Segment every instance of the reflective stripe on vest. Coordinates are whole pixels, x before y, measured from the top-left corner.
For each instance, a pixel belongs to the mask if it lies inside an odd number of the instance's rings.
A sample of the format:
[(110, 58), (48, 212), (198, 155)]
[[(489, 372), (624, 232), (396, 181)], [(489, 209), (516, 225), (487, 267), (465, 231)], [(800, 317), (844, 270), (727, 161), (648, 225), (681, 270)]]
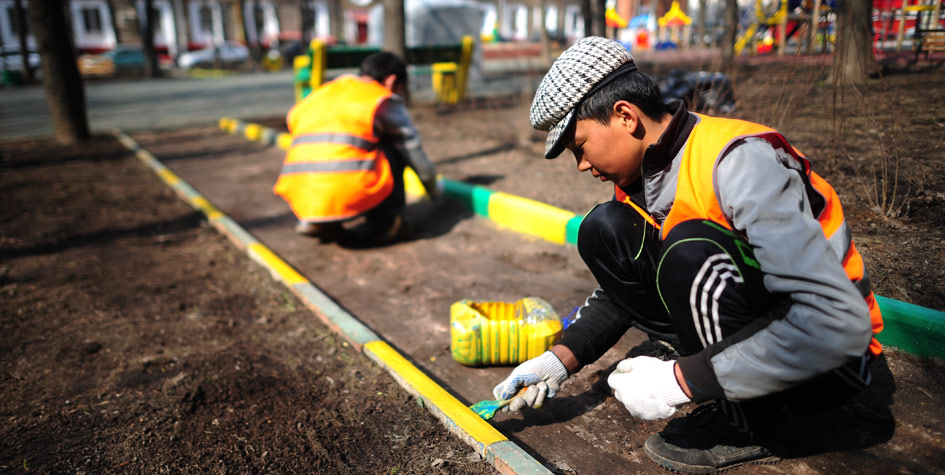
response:
[(378, 106), (391, 96), (391, 92), (375, 81), (348, 75), (322, 85), (295, 106), (289, 113), (287, 120), (293, 139), (285, 159), (280, 177), (274, 188), (274, 192), (285, 199), (298, 219), (313, 222), (337, 221), (355, 217), (379, 205), (393, 190), (394, 180), (386, 157), (374, 132), (374, 121)]
[(301, 144), (326, 143), (347, 144), (368, 152), (375, 150), (377, 147), (377, 142), (352, 135), (337, 133), (314, 133), (295, 136), (292, 141), (292, 146), (296, 146)]
[[(687, 140), (679, 168), (674, 202), (662, 225), (660, 238), (664, 239), (675, 225), (690, 219), (708, 219), (732, 231), (732, 226), (722, 212), (715, 187), (716, 169), (718, 162), (736, 141), (750, 137), (761, 138), (769, 142), (779, 155), (787, 155), (798, 161), (803, 167), (802, 177), (813, 214), (821, 226), (831, 248), (841, 263), (847, 275), (865, 299), (869, 307), (874, 336), (868, 348), (875, 357), (881, 353), (881, 346), (875, 337), (882, 329), (883, 325), (879, 307), (870, 289), (869, 279), (861, 256), (853, 244), (851, 232), (844, 218), (840, 201), (834, 189), (821, 177), (811, 171), (809, 161), (788, 143), (781, 134), (765, 126), (739, 120), (709, 117), (698, 114), (699, 119)], [(621, 201), (629, 203), (629, 196)]]
[(350, 171), (361, 170), (371, 170), (375, 165), (376, 160), (371, 159), (367, 160), (324, 161), (308, 162), (297, 162), (283, 165), (281, 172), (282, 175), (297, 173), (328, 172)]

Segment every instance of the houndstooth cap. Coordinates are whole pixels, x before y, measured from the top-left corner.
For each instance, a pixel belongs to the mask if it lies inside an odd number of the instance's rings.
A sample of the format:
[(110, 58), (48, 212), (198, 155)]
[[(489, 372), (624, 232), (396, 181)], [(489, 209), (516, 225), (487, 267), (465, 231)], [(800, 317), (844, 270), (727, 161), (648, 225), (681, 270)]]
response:
[(591, 91), (596, 85), (627, 63), (633, 63), (633, 57), (625, 47), (616, 41), (600, 37), (586, 37), (575, 43), (561, 54), (544, 77), (537, 89), (530, 111), (530, 124), (535, 129), (549, 131), (546, 143), (545, 158), (556, 158), (565, 148), (564, 136), (573, 121), (575, 108)]

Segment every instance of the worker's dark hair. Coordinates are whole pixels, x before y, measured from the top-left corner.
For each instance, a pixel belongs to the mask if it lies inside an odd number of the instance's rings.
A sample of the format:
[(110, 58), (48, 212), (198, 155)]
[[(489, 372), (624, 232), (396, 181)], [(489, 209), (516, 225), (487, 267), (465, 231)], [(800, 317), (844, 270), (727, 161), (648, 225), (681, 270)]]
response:
[(670, 113), (662, 98), (658, 85), (647, 75), (640, 71), (634, 71), (604, 86), (590, 96), (584, 99), (575, 111), (576, 120), (593, 119), (604, 125), (609, 125), (613, 111), (613, 106), (617, 101), (625, 100), (639, 107), (644, 114), (656, 121), (662, 120)]
[(360, 70), (360, 75), (370, 77), (379, 82), (381, 82), (390, 75), (395, 75), (395, 86), (402, 85), (405, 93), (407, 89), (407, 81), (408, 77), (406, 63), (398, 56), (392, 53), (385, 51), (381, 51), (370, 55), (362, 62)]

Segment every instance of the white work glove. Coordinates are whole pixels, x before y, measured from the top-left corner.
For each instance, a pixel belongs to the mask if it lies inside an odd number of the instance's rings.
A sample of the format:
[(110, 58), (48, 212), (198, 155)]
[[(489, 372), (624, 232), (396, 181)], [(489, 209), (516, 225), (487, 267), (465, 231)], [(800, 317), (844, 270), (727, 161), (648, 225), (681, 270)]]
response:
[(653, 420), (670, 417), (675, 413), (676, 407), (691, 400), (685, 394), (677, 381), (675, 373), (675, 361), (665, 361), (645, 355), (621, 361), (614, 372), (608, 377), (608, 384), (615, 392), (615, 396), (633, 416), (647, 420)]
[(493, 394), (496, 399), (508, 399), (515, 395), (522, 387), (529, 386), (523, 395), (514, 398), (510, 404), (504, 407), (503, 411), (517, 412), (526, 406), (540, 409), (546, 397), (550, 398), (554, 396), (568, 376), (567, 370), (557, 356), (551, 351), (546, 352), (517, 366), (507, 378), (493, 389)]

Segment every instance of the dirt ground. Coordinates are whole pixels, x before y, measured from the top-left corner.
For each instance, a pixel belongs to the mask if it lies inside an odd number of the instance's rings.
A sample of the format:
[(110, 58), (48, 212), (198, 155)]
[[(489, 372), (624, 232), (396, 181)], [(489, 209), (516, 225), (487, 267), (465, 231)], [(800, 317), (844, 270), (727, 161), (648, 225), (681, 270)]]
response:
[(313, 319), (306, 308), (178, 198), (120, 144), (110, 137), (96, 137), (92, 143), (77, 148), (56, 147), (43, 140), (3, 144), (0, 185), (4, 199), (0, 253), (0, 359), (3, 367), (0, 442), (0, 473), (493, 473), (492, 469), (401, 389), (392, 378)]
[[(119, 472), (488, 473), (492, 472), (386, 375), (319, 324), (293, 297), (207, 225), (114, 140), (100, 136), (86, 147), (66, 148), (39, 141), (2, 143), (0, 190), (6, 204), (0, 210), (0, 362), (3, 366), (0, 441), (0, 472)], [(149, 150), (459, 398), (470, 403), (486, 398), (510, 368), (463, 368), (449, 357), (449, 304), (464, 298), (512, 301), (531, 294), (546, 299), (563, 313), (581, 302), (596, 285), (574, 249), (509, 233), (451, 203), (417, 203), (408, 210), (419, 226), (416, 238), (382, 248), (352, 249), (295, 236), (288, 208), (271, 191), (283, 153), (207, 128), (134, 135)], [(941, 67), (897, 69), (865, 89), (847, 92), (839, 108), (822, 66), (790, 64), (744, 64), (734, 76), (739, 117), (764, 122), (781, 129), (838, 190), (878, 295), (945, 310), (945, 146), (945, 97)], [(945, 415), (940, 410), (945, 392), (945, 365), (889, 350), (875, 367), (875, 386), (838, 411), (792, 422), (792, 457), (777, 465), (737, 469), (734, 473), (940, 472), (945, 465)], [(610, 197), (613, 188), (575, 172), (571, 159), (542, 160), (543, 136), (527, 127), (527, 97), (443, 110), (419, 105), (412, 110), (428, 152), (444, 176), (535, 199), (579, 213)], [(642, 451), (643, 441), (665, 423), (636, 421), (611, 397), (604, 381), (610, 369), (644, 340), (632, 331), (600, 361), (574, 376), (562, 394), (539, 411), (497, 416), (495, 426), (556, 473), (659, 473)], [(248, 118), (279, 127), (281, 118)], [(886, 173), (885, 189), (872, 178)], [(656, 75), (671, 66), (649, 65)]]

